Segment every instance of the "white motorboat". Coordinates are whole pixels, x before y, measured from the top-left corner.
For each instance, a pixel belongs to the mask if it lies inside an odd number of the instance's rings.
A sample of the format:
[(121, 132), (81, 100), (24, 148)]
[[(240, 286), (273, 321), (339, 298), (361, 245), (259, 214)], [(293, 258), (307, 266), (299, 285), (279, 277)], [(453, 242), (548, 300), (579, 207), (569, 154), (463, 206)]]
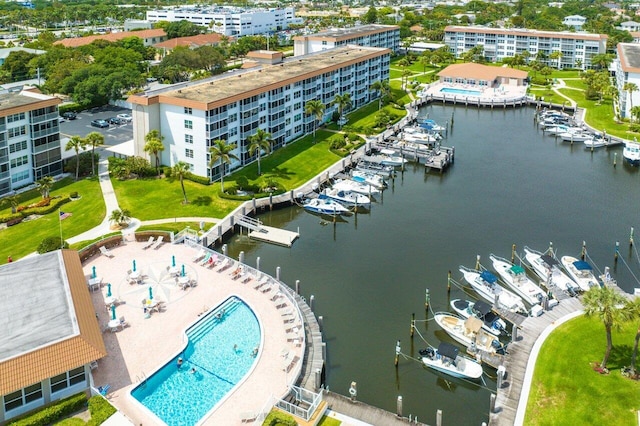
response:
[(402, 132), (401, 139), (407, 142), (415, 143), (423, 145), (432, 145), (442, 138), (438, 133), (434, 134), (426, 132), (424, 129), (413, 127), (405, 127)]
[(630, 164), (635, 166), (640, 165), (640, 143), (628, 141), (624, 143), (623, 158)]
[(585, 132), (579, 131), (581, 132), (564, 132), (557, 135), (565, 142), (584, 142), (588, 140), (593, 139), (593, 135)]
[(419, 119), (418, 122), (418, 126), (432, 132), (442, 132), (446, 130), (444, 126), (437, 124), (434, 120), (430, 119)]
[(552, 135), (558, 135), (566, 133), (577, 133), (582, 131), (582, 129), (578, 127), (573, 127), (566, 125), (562, 124), (559, 124), (548, 127), (546, 127), (542, 130), (547, 134)]
[(385, 178), (389, 178), (395, 171), (394, 167), (370, 161), (365, 160), (361, 160), (356, 164), (356, 169), (358, 170), (370, 172), (377, 174)]
[(329, 198), (322, 194), (320, 194), (318, 198), (308, 199), (303, 205), (304, 209), (312, 212), (317, 213), (336, 216), (335, 215), (349, 214), (350, 210), (345, 207), (341, 204)]
[(326, 188), (320, 193), (323, 195), (345, 206), (350, 207), (361, 206), (367, 208), (371, 206), (371, 201), (368, 196), (351, 191), (347, 190), (343, 190), (335, 188)]
[(383, 177), (375, 173), (361, 170), (352, 170), (352, 179), (358, 182), (365, 183), (373, 186), (377, 188), (382, 189), (387, 186), (386, 182)]
[(439, 312), (434, 315), (435, 322), (448, 334), (456, 341), (468, 348), (474, 347), (488, 353), (495, 354), (504, 349), (502, 343), (491, 334), (482, 329), (482, 321), (475, 317), (471, 317), (464, 319), (449, 313)]
[(423, 364), (428, 367), (455, 377), (470, 379), (477, 379), (481, 377), (483, 373), (482, 366), (476, 361), (468, 357), (459, 355), (459, 349), (455, 346), (446, 342), (441, 342), (437, 349), (430, 347), (425, 349), (419, 350)]
[(568, 276), (560, 269), (560, 264), (555, 257), (531, 249), (525, 246), (524, 248), (525, 254), (525, 259), (531, 266), (534, 271), (545, 283), (546, 287), (549, 288), (554, 285), (572, 295), (574, 295), (582, 289)]
[(334, 182), (335, 183), (331, 186), (336, 189), (350, 191), (369, 196), (369, 197), (378, 195), (382, 192), (378, 188), (366, 183), (354, 180), (344, 179), (339, 179)]
[(483, 301), (479, 301), (475, 302), (462, 299), (454, 299), (449, 302), (451, 307), (454, 312), (463, 318), (476, 317), (483, 321), (483, 329), (498, 337), (502, 333), (506, 333), (506, 324), (503, 319), (498, 316), (492, 309), (491, 305)]
[(488, 271), (479, 271), (461, 266), (458, 268), (463, 275), (465, 280), (480, 296), (490, 303), (494, 303), (499, 307), (512, 312), (527, 314), (527, 310), (521, 298), (498, 284), (496, 276)]
[(583, 291), (587, 291), (594, 287), (599, 287), (600, 285), (594, 274), (591, 266), (587, 262), (571, 256), (562, 256), (561, 262), (567, 272), (580, 287)]
[(387, 149), (380, 149), (380, 163), (383, 165), (395, 167), (400, 166), (408, 162), (403, 156), (396, 154), (395, 150)]
[(585, 148), (589, 149), (594, 148), (598, 148), (607, 146), (607, 140), (601, 137), (593, 137), (584, 141)]
[(494, 268), (506, 283), (509, 286), (519, 295), (522, 297), (524, 301), (533, 305), (537, 304), (543, 301), (547, 294), (527, 276), (525, 271), (521, 266), (515, 265), (508, 261), (491, 254), (490, 257)]

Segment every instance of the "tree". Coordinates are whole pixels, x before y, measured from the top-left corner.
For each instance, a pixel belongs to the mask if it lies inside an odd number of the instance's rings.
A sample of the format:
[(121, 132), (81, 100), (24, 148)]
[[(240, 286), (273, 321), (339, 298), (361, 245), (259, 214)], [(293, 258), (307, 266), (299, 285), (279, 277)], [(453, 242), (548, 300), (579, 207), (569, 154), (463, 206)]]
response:
[(370, 87), (370, 91), (371, 90), (379, 92), (379, 110), (381, 109), (383, 97), (385, 96), (389, 96), (390, 94), (390, 89), (388, 81), (384, 80), (377, 80), (379, 81), (375, 81)]
[(634, 107), (630, 109), (630, 113), (633, 118), (637, 121), (640, 121), (640, 106), (634, 106)]
[(122, 227), (128, 225), (131, 217), (130, 211), (126, 209), (117, 209), (112, 211), (109, 217), (110, 222)]
[(73, 149), (76, 154), (76, 173), (75, 180), (78, 180), (80, 162), (79, 161), (79, 156), (80, 150), (85, 148), (86, 144), (85, 140), (79, 136), (74, 136), (70, 138), (65, 147), (66, 151)]
[(19, 198), (17, 194), (12, 194), (14, 195), (7, 196), (0, 200), (0, 206), (4, 206), (5, 204), (9, 204), (11, 207), (11, 213), (14, 214), (17, 212), (17, 208), (19, 205)]
[(633, 101), (632, 103), (633, 92), (637, 91), (638, 87), (635, 83), (631, 82), (624, 83), (623, 90), (629, 93), (629, 101), (630, 109), (634, 108), (633, 107)]
[[(341, 95), (340, 94), (336, 94), (332, 103), (337, 106), (339, 115), (341, 120), (344, 109), (349, 109), (352, 105), (351, 97), (350, 93), (345, 93)], [(342, 123), (342, 121), (339, 122)], [(339, 126), (342, 127), (342, 125)]]
[(557, 61), (557, 68), (560, 69), (561, 69), (561, 64), (562, 52), (558, 50), (559, 51), (553, 51), (549, 56), (550, 59), (553, 59)]
[[(628, 300), (625, 305), (624, 310), (628, 315), (630, 319), (640, 319), (640, 297), (635, 297), (634, 299)], [(634, 341), (634, 345), (632, 353), (630, 369), (633, 377), (636, 373), (636, 363), (638, 348), (640, 340), (640, 326), (639, 326), (636, 333)]]
[(50, 176), (45, 176), (35, 182), (37, 190), (41, 193), (43, 199), (49, 198), (49, 194), (54, 182), (54, 178)]
[(315, 143), (316, 131), (318, 126), (318, 122), (320, 122), (324, 116), (325, 106), (321, 100), (314, 99), (309, 101), (305, 105), (305, 112), (307, 115), (311, 115), (315, 117), (313, 135), (313, 139)]
[(590, 317), (596, 317), (604, 324), (606, 335), (606, 348), (604, 356), (600, 366), (602, 369), (606, 368), (607, 362), (613, 345), (612, 340), (612, 329), (616, 329), (620, 327), (625, 318), (624, 310), (621, 308), (626, 301), (625, 297), (619, 293), (612, 287), (604, 286), (606, 287), (597, 287), (593, 288), (586, 293), (582, 300), (584, 307), (585, 316)]
[(104, 142), (104, 137), (101, 133), (97, 132), (91, 132), (86, 135), (85, 139), (86, 145), (91, 147), (91, 156), (92, 170), (91, 174), (94, 175), (95, 171), (95, 148), (103, 144)]
[(173, 167), (172, 174), (179, 177), (184, 199), (183, 204), (188, 204), (188, 201), (184, 184), (184, 177), (190, 173), (190, 168), (189, 164), (183, 161), (178, 161)]
[(378, 13), (376, 8), (372, 6), (371, 6), (366, 13), (362, 15), (361, 19), (362, 23), (367, 24), (375, 24), (378, 19)]
[(591, 65), (596, 67), (598, 69), (608, 69), (608, 68), (611, 63), (615, 58), (615, 56), (611, 54), (607, 54), (606, 53), (602, 54), (597, 54), (592, 56), (591, 59)]
[(145, 145), (143, 149), (146, 154), (155, 156), (155, 163), (156, 171), (158, 175), (160, 174), (159, 169), (159, 155), (164, 149), (164, 145), (163, 143), (164, 137), (160, 135), (159, 130), (155, 129), (149, 132), (145, 137)]
[(250, 144), (248, 149), (250, 154), (256, 151), (258, 158), (257, 156), (258, 164), (258, 175), (261, 175), (261, 167), (260, 162), (262, 151), (263, 150), (268, 154), (271, 150), (273, 139), (271, 138), (271, 134), (267, 132), (262, 129), (258, 128), (255, 134), (248, 138)]
[[(210, 160), (208, 166), (211, 170), (212, 169), (217, 162), (220, 162), (221, 168), (220, 174), (221, 178), (221, 191), (224, 192), (224, 186), (223, 179), (225, 172), (225, 164), (231, 164), (232, 160), (240, 160), (232, 151), (237, 148), (235, 144), (227, 144), (225, 140), (219, 139), (214, 141), (209, 150), (210, 154)], [(211, 176), (213, 176), (213, 170), (211, 171)]]

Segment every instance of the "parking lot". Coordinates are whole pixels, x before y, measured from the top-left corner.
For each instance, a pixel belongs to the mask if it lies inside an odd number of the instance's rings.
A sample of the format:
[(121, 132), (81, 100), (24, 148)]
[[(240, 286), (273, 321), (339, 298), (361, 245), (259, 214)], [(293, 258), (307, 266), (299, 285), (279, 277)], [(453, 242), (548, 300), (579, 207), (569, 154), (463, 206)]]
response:
[(110, 118), (122, 113), (131, 114), (131, 110), (108, 105), (103, 107), (77, 113), (77, 118), (74, 120), (67, 120), (60, 123), (60, 127), (61, 139), (70, 138), (74, 136), (84, 137), (89, 133), (95, 131), (103, 134), (105, 138), (105, 145), (113, 146), (132, 139), (133, 127), (132, 122), (115, 125), (111, 125), (107, 128), (100, 128), (91, 126), (91, 121), (97, 119), (102, 119), (107, 120)]

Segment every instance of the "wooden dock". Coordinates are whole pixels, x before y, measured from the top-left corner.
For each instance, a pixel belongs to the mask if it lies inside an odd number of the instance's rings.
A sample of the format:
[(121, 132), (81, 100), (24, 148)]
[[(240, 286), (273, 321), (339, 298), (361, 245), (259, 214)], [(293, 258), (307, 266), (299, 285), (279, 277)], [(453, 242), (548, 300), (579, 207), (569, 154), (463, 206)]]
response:
[(419, 426), (427, 426), (424, 423), (412, 421), (410, 424), (408, 417), (402, 417), (387, 411), (356, 400), (354, 401), (347, 397), (330, 391), (325, 391), (322, 398), (329, 404), (329, 408), (335, 411), (343, 414), (371, 425), (400, 426), (405, 426), (408, 424)]
[(260, 230), (253, 230), (249, 232), (249, 237), (256, 240), (267, 242), (286, 247), (291, 247), (294, 241), (299, 237), (298, 233), (282, 229), (261, 225)]

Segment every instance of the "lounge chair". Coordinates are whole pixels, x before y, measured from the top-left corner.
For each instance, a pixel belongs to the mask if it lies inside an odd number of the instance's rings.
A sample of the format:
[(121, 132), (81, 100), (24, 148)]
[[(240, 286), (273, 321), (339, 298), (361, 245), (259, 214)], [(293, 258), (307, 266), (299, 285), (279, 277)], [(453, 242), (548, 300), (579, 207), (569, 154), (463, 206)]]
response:
[(257, 285), (253, 288), (257, 290), (259, 289), (263, 286), (267, 284), (269, 277), (265, 275), (263, 275), (259, 282), (258, 281)]
[(153, 249), (156, 250), (163, 244), (163, 236), (159, 236), (153, 246)]
[(122, 316), (119, 318), (120, 324), (123, 329), (129, 325), (127, 321), (126, 321), (124, 316)]
[(101, 386), (100, 385), (97, 389), (102, 396), (106, 396), (109, 390), (110, 390), (110, 386), (108, 383), (107, 385)]
[(100, 246), (99, 251), (100, 249), (101, 254), (102, 254), (110, 258), (114, 257), (113, 253), (112, 253), (104, 246)]
[(221, 272), (228, 267), (229, 263), (229, 259), (228, 258), (224, 258), (220, 264), (220, 269), (219, 267), (218, 272)]
[(212, 254), (209, 259), (207, 263), (204, 265), (209, 269), (211, 269), (218, 265), (218, 258), (217, 254)]
[(198, 262), (202, 260), (206, 255), (207, 253), (205, 249), (203, 248), (201, 248), (197, 255), (193, 257), (193, 262)]
[(233, 271), (230, 274), (233, 280), (235, 280), (239, 278), (243, 272), (242, 267), (243, 266), (238, 265), (236, 269)]
[(241, 415), (241, 420), (243, 423), (246, 422), (253, 422), (260, 414), (260, 412), (248, 411), (247, 412), (243, 412)]
[(203, 266), (208, 262), (211, 257), (211, 253), (207, 252), (203, 258), (201, 258), (201, 259), (198, 263)]
[(154, 237), (152, 236), (150, 236), (147, 242), (144, 244), (143, 249), (147, 249), (153, 245), (154, 243)]

